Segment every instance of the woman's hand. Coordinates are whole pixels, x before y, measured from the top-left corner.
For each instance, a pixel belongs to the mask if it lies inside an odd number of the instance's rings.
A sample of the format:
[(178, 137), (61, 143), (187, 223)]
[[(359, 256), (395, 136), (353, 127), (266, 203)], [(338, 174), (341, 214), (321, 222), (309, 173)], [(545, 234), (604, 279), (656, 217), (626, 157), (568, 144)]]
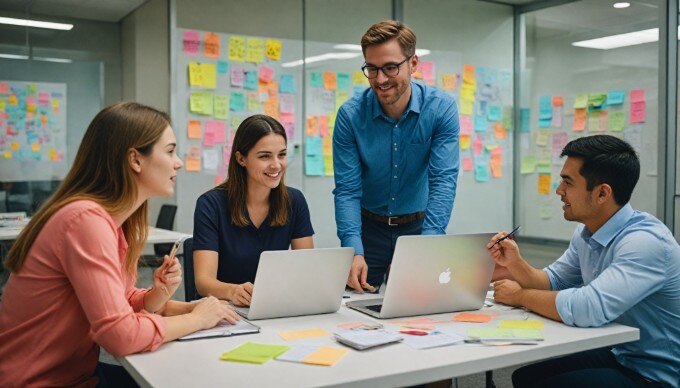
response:
[(166, 295), (169, 301), (181, 283), (182, 277), (181, 265), (177, 259), (173, 257), (172, 259), (167, 255), (165, 255), (162, 265), (154, 271), (154, 278), (153, 287), (162, 290)]

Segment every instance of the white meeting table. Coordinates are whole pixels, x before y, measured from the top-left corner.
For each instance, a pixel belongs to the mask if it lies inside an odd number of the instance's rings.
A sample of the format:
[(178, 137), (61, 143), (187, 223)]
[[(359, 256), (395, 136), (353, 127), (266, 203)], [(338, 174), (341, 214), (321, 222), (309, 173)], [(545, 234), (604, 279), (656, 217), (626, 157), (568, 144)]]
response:
[(142, 387), (215, 387), (219, 386), (286, 387), (348, 386), (357, 387), (389, 387), (406, 386), (463, 376), (637, 340), (639, 336), (639, 329), (616, 324), (598, 328), (574, 328), (528, 313), (501, 305), (485, 308), (480, 312), (501, 314), (487, 324), (451, 322), (451, 318), (457, 313), (430, 315), (429, 317), (447, 322), (434, 324), (440, 330), (454, 329), (463, 332), (468, 328), (496, 327), (501, 319), (538, 319), (544, 322), (543, 334), (546, 339), (537, 345), (488, 346), (476, 344), (461, 344), (417, 351), (402, 343), (362, 351), (352, 350), (332, 367), (317, 366), (272, 360), (262, 365), (220, 361), (220, 355), (246, 342), (273, 344), (314, 344), (345, 347), (328, 337), (287, 342), (278, 336), (278, 332), (292, 330), (322, 328), (331, 333), (338, 330), (338, 324), (353, 322), (379, 322), (389, 329), (399, 329), (402, 325), (389, 323), (400, 319), (377, 320), (343, 306), (334, 314), (252, 321), (261, 327), (261, 332), (257, 334), (186, 341), (175, 341), (163, 345), (154, 352), (133, 355), (119, 358), (120, 362)]
[[(146, 243), (146, 244), (167, 243), (172, 243), (181, 238), (185, 239), (192, 236), (191, 235), (174, 231), (153, 227), (149, 227), (148, 237)], [(0, 241), (5, 240), (15, 240), (23, 228), (23, 226), (13, 226), (11, 227), (0, 227)]]

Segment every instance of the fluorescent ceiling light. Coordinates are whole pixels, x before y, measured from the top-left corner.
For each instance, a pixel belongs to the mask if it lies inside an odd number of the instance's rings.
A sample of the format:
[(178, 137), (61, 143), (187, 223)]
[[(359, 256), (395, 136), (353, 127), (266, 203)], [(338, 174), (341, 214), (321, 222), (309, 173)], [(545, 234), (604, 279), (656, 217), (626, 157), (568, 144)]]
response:
[[(362, 51), (361, 45), (351, 44), (339, 44), (332, 47), (335, 49), (354, 51)], [(420, 57), (427, 55), (431, 53), (431, 51), (427, 49), (416, 49), (416, 55)]]
[(572, 43), (573, 46), (606, 50), (623, 47), (659, 41), (659, 29), (657, 28), (638, 31), (628, 33), (609, 36), (588, 40), (581, 41)]
[(630, 3), (628, 2), (618, 2), (614, 4), (613, 3), (613, 7), (619, 9), (627, 8), (630, 7)]
[(73, 24), (56, 23), (26, 19), (9, 18), (5, 17), (0, 17), (0, 24), (8, 24), (12, 25), (32, 27), (52, 29), (63, 30), (70, 30), (73, 28)]
[(327, 60), (338, 59), (342, 60), (355, 58), (361, 55), (360, 53), (339, 53), (334, 52), (330, 53), (327, 53), (315, 56), (308, 57), (303, 60), (300, 60), (284, 63), (281, 66), (286, 68), (291, 67), (301, 66), (305, 63), (309, 64), (310, 63), (318, 62)]
[[(60, 58), (38, 57), (30, 58), (32, 60), (61, 63), (72, 63), (71, 59)], [(24, 55), (6, 54), (0, 54), (0, 58), (10, 59), (29, 60), (28, 56)]]

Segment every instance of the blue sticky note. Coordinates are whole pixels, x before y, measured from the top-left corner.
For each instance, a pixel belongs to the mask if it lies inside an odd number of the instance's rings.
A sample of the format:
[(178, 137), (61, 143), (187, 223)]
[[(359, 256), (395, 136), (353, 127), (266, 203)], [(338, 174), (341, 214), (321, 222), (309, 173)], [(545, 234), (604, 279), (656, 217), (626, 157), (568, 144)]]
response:
[(224, 74), (228, 73), (228, 67), (229, 69), (228, 62), (224, 61), (218, 61), (217, 64), (217, 71)]
[(258, 76), (257, 72), (253, 71), (249, 71), (245, 73), (244, 88), (244, 89), (251, 90), (257, 90), (258, 88)]
[(496, 122), (501, 120), (501, 106), (491, 105), (488, 109), (488, 120), (491, 121), (496, 121)]
[(279, 91), (281, 93), (291, 93), (289, 94), (295, 93), (294, 76), (290, 74), (281, 74), (280, 76)]
[(487, 130), (487, 121), (486, 116), (480, 115), (476, 115), (474, 119), (474, 128), (475, 132), (486, 132)]
[(309, 176), (324, 176), (324, 170), (323, 153), (322, 144), (322, 137), (306, 137), (305, 142), (305, 174)]
[(541, 96), (539, 99), (539, 120), (550, 120), (552, 117), (552, 106), (551, 97), (549, 96)]
[(606, 101), (607, 105), (618, 105), (623, 104), (625, 96), (625, 91), (617, 90), (613, 90), (608, 92), (607, 99)]
[(244, 110), (245, 108), (245, 97), (243, 93), (237, 92), (232, 92), (230, 98), (229, 103), (230, 101), (230, 110), (232, 111), (239, 112)]
[(346, 73), (338, 73), (337, 76), (337, 88), (339, 89), (346, 90), (350, 88), (350, 75)]
[(310, 87), (319, 87), (319, 88), (323, 87), (323, 82), (322, 73), (317, 72), (313, 72), (311, 73), (310, 82)]
[(539, 119), (539, 128), (550, 128), (552, 119)]
[(488, 163), (483, 160), (476, 160), (474, 164), (475, 164), (474, 169), (475, 174), (475, 178), (477, 182), (488, 182), (490, 178), (489, 169)]
[(530, 132), (530, 109), (528, 108), (521, 108), (520, 111), (520, 132)]

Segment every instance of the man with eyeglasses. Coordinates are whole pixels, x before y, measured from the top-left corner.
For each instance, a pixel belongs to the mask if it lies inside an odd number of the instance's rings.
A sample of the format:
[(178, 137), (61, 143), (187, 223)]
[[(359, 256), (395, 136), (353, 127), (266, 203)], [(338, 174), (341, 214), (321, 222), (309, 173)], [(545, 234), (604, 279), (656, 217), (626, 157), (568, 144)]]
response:
[(358, 292), (373, 291), (382, 284), (391, 262), (397, 238), (402, 235), (429, 234), (445, 234), (453, 206), (459, 169), (458, 138), (459, 132), (458, 109), (452, 97), (435, 88), (411, 81), (411, 75), (416, 71), (419, 59), (415, 53), (416, 37), (411, 29), (397, 21), (383, 21), (370, 27), (361, 40), (365, 62), (362, 69), (371, 87), (346, 102), (338, 111), (333, 136), (333, 153), (335, 184), (335, 208), (338, 233), (342, 246), (354, 247), (355, 253), (347, 284)]

